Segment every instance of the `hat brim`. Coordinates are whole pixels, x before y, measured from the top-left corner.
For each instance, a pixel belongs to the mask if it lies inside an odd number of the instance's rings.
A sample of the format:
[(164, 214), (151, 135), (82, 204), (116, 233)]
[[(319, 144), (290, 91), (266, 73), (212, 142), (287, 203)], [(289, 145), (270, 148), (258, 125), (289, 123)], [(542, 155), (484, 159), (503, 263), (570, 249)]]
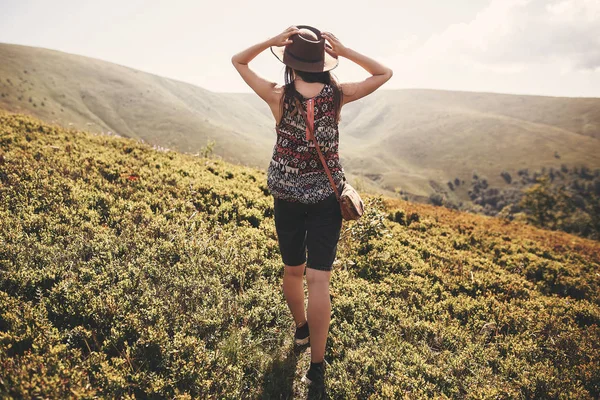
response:
[[(325, 51), (323, 62), (314, 63), (301, 61), (293, 58), (287, 53), (285, 51), (286, 46), (270, 46), (271, 51), (279, 61), (296, 70), (308, 72), (324, 72), (329, 71), (337, 67), (339, 62), (338, 58), (334, 57)], [(327, 47), (331, 48), (328, 44)]]

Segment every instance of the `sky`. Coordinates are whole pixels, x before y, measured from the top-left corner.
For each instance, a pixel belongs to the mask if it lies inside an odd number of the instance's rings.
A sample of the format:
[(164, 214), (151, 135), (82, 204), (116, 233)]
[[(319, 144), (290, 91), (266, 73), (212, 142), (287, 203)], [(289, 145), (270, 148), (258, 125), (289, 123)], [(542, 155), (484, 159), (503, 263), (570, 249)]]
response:
[[(230, 63), (233, 54), (276, 35), (291, 25), (310, 25), (335, 34), (344, 45), (379, 61), (393, 69), (394, 75), (383, 89), (419, 88), (576, 97), (600, 97), (600, 0), (455, 0), (442, 2), (433, 0), (342, 0), (285, 2), (268, 0), (172, 0), (168, 1), (114, 0), (92, 1), (0, 0), (0, 42), (48, 48), (105, 60), (155, 74), (191, 83), (216, 92), (246, 92), (250, 90)], [(284, 67), (267, 49), (249, 64), (260, 74), (275, 82), (282, 83)], [(350, 61), (342, 58), (334, 73), (342, 82), (364, 80), (369, 74)]]

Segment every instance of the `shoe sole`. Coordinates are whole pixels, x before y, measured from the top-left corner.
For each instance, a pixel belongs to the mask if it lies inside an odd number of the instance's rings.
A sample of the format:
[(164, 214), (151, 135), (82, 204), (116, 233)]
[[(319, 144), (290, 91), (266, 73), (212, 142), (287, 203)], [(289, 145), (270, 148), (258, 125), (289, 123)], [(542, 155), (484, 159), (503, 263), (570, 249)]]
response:
[[(310, 379), (305, 375), (304, 374), (300, 381), (308, 386), (313, 386), (313, 385), (318, 387), (320, 385), (317, 385)], [(319, 384), (322, 386), (323, 384), (324, 383)]]
[(309, 337), (307, 337), (303, 339), (295, 339), (296, 346), (297, 345), (304, 345), (308, 343), (309, 341)]
[(313, 383), (312, 380), (311, 380), (305, 375), (301, 378), (301, 382), (305, 383), (307, 385), (311, 385)]

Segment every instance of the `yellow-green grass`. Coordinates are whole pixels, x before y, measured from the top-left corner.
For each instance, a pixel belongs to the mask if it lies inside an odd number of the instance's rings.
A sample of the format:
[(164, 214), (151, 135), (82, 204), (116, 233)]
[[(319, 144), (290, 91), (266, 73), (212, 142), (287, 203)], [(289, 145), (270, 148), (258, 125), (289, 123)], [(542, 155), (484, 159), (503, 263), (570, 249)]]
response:
[[(57, 398), (303, 398), (308, 392), (298, 381), (308, 365), (309, 351), (293, 351), (293, 323), (281, 291), (282, 267), (273, 220), (272, 196), (268, 193), (264, 171), (184, 154), (159, 151), (133, 140), (66, 130), (22, 115), (0, 114), (0, 397)], [(548, 232), (529, 226), (365, 194), (367, 211), (359, 221), (345, 222), (331, 279), (332, 318), (327, 348), (327, 394), (332, 398), (356, 399), (423, 398), (597, 398), (600, 394), (600, 244), (560, 232)]]

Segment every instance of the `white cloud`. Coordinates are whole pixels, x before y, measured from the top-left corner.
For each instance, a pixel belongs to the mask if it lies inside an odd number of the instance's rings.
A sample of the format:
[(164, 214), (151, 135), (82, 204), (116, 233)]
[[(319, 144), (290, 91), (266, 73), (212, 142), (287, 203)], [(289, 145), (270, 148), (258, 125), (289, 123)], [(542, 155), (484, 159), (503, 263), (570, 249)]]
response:
[(477, 68), (488, 68), (492, 71), (500, 73), (513, 73), (544, 64), (552, 64), (573, 70), (593, 70), (600, 69), (600, 0), (492, 0), (490, 4), (470, 22), (452, 25), (442, 32), (429, 38), (413, 55), (422, 62), (435, 60), (473, 66)]

